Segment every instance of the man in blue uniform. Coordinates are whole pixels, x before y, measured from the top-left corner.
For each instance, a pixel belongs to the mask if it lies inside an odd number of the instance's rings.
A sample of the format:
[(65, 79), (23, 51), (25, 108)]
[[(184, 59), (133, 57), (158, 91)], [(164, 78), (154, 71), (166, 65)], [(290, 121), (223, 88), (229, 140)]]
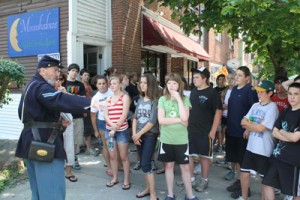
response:
[[(61, 200), (65, 199), (66, 188), (64, 174), (64, 161), (66, 157), (63, 144), (63, 135), (58, 133), (54, 141), (55, 148), (54, 159), (52, 162), (41, 162), (28, 159), (28, 155), (31, 143), (34, 139), (32, 128), (38, 124), (47, 124), (60, 121), (60, 112), (73, 113), (81, 113), (85, 111), (85, 107), (90, 107), (90, 99), (82, 97), (66, 94), (54, 89), (54, 85), (59, 76), (61, 66), (58, 60), (52, 58), (46, 55), (38, 63), (36, 73), (27, 85), (22, 95), (18, 111), (19, 117), (24, 124), (24, 129), (23, 129), (19, 139), (16, 151), (16, 156), (25, 159), (33, 200)], [(47, 142), (47, 141), (54, 130), (52, 128), (38, 127), (38, 133), (42, 142)]]

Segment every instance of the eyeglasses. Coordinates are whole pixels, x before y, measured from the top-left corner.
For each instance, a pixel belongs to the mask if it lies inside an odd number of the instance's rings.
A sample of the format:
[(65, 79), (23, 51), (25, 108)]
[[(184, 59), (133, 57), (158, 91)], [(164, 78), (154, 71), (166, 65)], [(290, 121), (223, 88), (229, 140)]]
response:
[(64, 80), (64, 78), (60, 78), (57, 80), (62, 81)]

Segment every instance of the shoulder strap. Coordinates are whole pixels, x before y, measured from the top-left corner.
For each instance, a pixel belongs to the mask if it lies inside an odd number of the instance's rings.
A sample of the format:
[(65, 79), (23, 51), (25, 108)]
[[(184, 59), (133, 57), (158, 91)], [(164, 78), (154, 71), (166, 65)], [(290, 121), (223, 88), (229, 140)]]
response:
[(24, 91), (24, 96), (22, 106), (21, 121), (23, 124), (24, 122), (23, 123), (24, 110), (24, 106), (27, 94), (30, 88), (35, 81), (32, 82), (28, 85), (27, 90)]
[(122, 100), (125, 95), (125, 93), (123, 92), (118, 101), (121, 100), (122, 102)]

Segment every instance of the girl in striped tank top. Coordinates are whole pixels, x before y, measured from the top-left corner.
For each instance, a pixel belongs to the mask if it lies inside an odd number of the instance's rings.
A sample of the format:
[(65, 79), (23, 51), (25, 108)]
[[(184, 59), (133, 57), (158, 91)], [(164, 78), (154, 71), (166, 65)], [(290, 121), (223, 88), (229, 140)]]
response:
[(126, 190), (130, 189), (129, 175), (130, 169), (130, 164), (128, 156), (128, 147), (130, 138), (130, 134), (128, 128), (128, 124), (126, 118), (128, 114), (130, 103), (130, 99), (128, 95), (121, 90), (122, 86), (120, 78), (116, 76), (110, 77), (110, 87), (113, 95), (108, 98), (107, 101), (108, 106), (105, 112), (106, 128), (107, 129), (105, 135), (106, 141), (109, 141), (110, 137), (112, 137), (114, 142), (114, 149), (111, 151), (109, 151), (111, 165), (113, 176), (111, 181), (106, 184), (107, 187), (112, 187), (118, 183), (118, 179), (117, 175), (118, 169), (118, 162), (117, 155), (119, 150), (124, 170), (124, 181), (122, 189)]

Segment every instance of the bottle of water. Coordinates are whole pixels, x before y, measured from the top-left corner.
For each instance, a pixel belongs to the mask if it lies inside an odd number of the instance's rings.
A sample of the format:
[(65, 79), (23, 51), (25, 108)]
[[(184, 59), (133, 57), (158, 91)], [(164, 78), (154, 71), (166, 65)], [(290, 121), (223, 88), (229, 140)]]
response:
[(114, 149), (114, 141), (113, 137), (111, 137), (109, 138), (108, 147), (109, 151), (113, 151)]

